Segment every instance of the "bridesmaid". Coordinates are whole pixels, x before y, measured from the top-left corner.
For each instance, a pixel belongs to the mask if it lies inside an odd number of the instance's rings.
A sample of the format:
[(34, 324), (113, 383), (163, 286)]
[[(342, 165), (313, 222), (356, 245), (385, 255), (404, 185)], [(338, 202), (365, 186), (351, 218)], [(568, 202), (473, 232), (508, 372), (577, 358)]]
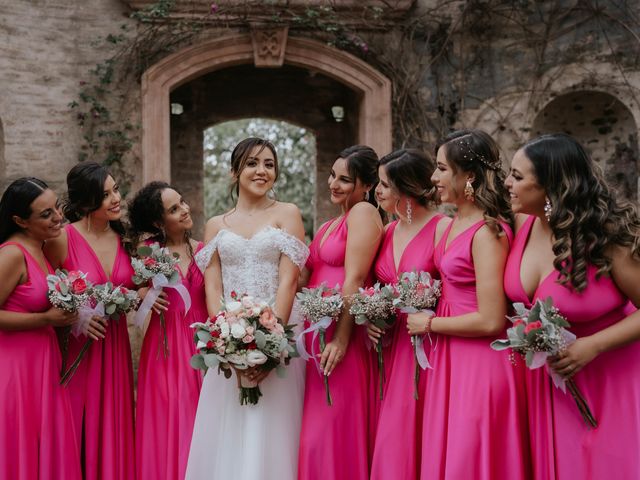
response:
[[(327, 331), (327, 345), (319, 361), (324, 374), (329, 375), (333, 407), (326, 404), (323, 380), (313, 361), (307, 362), (304, 405), (297, 477), (302, 480), (329, 479), (367, 479), (369, 475), (369, 446), (372, 439), (368, 380), (370, 364), (364, 342), (364, 331), (354, 331), (354, 322), (346, 304), (338, 323), (331, 325)], [(313, 288), (324, 282), (330, 286), (340, 285), (345, 297), (357, 292), (358, 288), (370, 282), (373, 261), (381, 238), (383, 228), (381, 218), (375, 207), (367, 201), (370, 190), (377, 181), (377, 154), (369, 147), (358, 145), (343, 150), (333, 165), (328, 182), (332, 203), (341, 208), (342, 214), (322, 225), (310, 246), (310, 256), (303, 274), (303, 284)], [(306, 350), (311, 351), (309, 335)]]
[(145, 243), (157, 242), (180, 255), (179, 269), (182, 283), (191, 295), (191, 306), (186, 315), (183, 300), (174, 289), (165, 290), (167, 308), (164, 312), (168, 354), (165, 358), (163, 351), (164, 334), (157, 311), (153, 313), (144, 337), (139, 365), (136, 413), (136, 444), (137, 478), (153, 480), (165, 479), (171, 480), (184, 478), (202, 378), (201, 374), (190, 366), (190, 359), (195, 352), (194, 335), (190, 325), (195, 322), (204, 322), (207, 317), (203, 277), (192, 257), (204, 246), (190, 237), (190, 230), (193, 225), (189, 207), (181, 195), (167, 183), (155, 181), (148, 184), (136, 194), (129, 207), (129, 217), (133, 244), (138, 245), (143, 236), (149, 237)]
[[(102, 340), (93, 342), (68, 385), (78, 440), (82, 439), (81, 452), (85, 479), (133, 479), (135, 475), (133, 406), (133, 371), (126, 317), (122, 316), (118, 321), (107, 321), (103, 319)], [(60, 236), (46, 243), (45, 252), (52, 265), (70, 270), (80, 270), (87, 273), (87, 278), (95, 284), (111, 283), (135, 289), (131, 279), (133, 273), (129, 257), (122, 244), (123, 226), (121, 222), (121, 197), (118, 185), (105, 167), (93, 162), (82, 162), (73, 167), (67, 175), (68, 199), (63, 208), (66, 218), (73, 223), (67, 225)], [(75, 359), (86, 338), (69, 338), (68, 364)]]
[[(376, 277), (382, 283), (396, 283), (403, 272), (418, 271), (427, 271), (435, 278), (439, 277), (433, 261), (434, 240), (436, 233), (440, 236), (450, 221), (435, 210), (435, 189), (429, 178), (435, 167), (434, 161), (419, 150), (409, 149), (394, 152), (382, 158), (378, 172), (380, 180), (375, 190), (377, 203), (385, 212), (396, 215), (399, 219), (387, 225), (379, 254), (375, 262)], [(401, 478), (408, 480), (417, 478), (419, 462), (421, 431), (416, 427), (422, 424), (422, 396), (417, 402), (414, 398), (414, 357), (412, 343), (405, 326), (406, 315), (399, 313), (396, 326), (389, 330), (390, 343), (385, 354), (386, 384), (376, 434), (371, 473), (371, 479)], [(380, 341), (382, 331), (371, 324), (367, 330), (373, 343)], [(428, 374), (422, 373), (420, 379), (420, 390), (424, 392), (424, 381)]]
[(60, 235), (62, 218), (56, 194), (42, 181), (33, 177), (24, 177), (11, 183), (0, 200), (0, 276), (3, 280), (0, 284), (0, 373), (0, 477), (4, 479), (26, 480), (49, 479), (81, 479), (78, 447), (73, 428), (71, 407), (67, 392), (59, 384), (61, 360), (54, 328), (71, 325), (78, 316), (53, 307), (48, 303), (46, 275), (53, 272), (42, 251), (43, 242)]
[(640, 312), (629, 313), (626, 307), (629, 300), (640, 306), (640, 219), (635, 208), (629, 202), (618, 200), (599, 170), (580, 144), (566, 134), (544, 135), (528, 143), (515, 154), (506, 184), (510, 192), (513, 211), (519, 214), (516, 223), (516, 239), (508, 260), (505, 275), (506, 291), (511, 300), (529, 305), (537, 299), (553, 298), (554, 304), (567, 318), (578, 339), (549, 364), (558, 374), (575, 380), (598, 422), (597, 429), (590, 429), (584, 422), (571, 396), (553, 387), (543, 368), (526, 372), (529, 403), (534, 475), (536, 479), (563, 479), (640, 478), (640, 409)]
[(511, 236), (511, 217), (497, 145), (489, 135), (479, 130), (463, 130), (452, 133), (436, 146), (437, 164), (432, 178), (442, 201), (456, 206), (457, 214), (436, 244), (434, 260), (442, 279), (442, 293), (435, 316), (420, 313), (408, 315), (408, 329), (410, 334), (436, 333), (437, 348), (433, 349), (431, 357), (433, 368), (429, 373), (425, 394), (422, 428), (422, 454), (420, 475), (422, 479), (471, 478), (481, 480), (518, 479), (527, 478), (528, 470), (526, 417), (522, 370), (513, 366), (507, 353), (493, 351), (489, 345), (492, 340), (505, 331), (507, 311), (502, 279)]

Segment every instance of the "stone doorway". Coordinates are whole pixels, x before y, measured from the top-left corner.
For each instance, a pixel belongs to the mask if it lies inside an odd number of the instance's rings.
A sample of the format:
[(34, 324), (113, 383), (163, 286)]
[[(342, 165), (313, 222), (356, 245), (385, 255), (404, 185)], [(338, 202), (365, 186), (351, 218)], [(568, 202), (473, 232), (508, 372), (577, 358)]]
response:
[[(370, 145), (382, 156), (392, 149), (391, 120), (391, 85), (388, 79), (360, 59), (314, 40), (299, 38), (288, 38), (286, 29), (272, 31), (262, 31), (211, 40), (171, 55), (149, 69), (143, 77), (142, 102), (143, 135), (142, 142), (143, 182), (159, 179), (169, 179), (181, 189), (191, 204), (197, 227), (196, 234), (200, 233), (204, 221), (202, 177), (202, 131), (210, 125), (232, 119), (254, 117), (274, 118), (303, 126), (315, 133), (317, 149), (316, 223), (335, 214), (328, 203), (323, 180), (338, 152), (349, 144), (362, 143)], [(170, 115), (170, 103), (181, 104), (181, 115)], [(336, 122), (335, 106), (341, 107), (344, 113), (340, 122)]]

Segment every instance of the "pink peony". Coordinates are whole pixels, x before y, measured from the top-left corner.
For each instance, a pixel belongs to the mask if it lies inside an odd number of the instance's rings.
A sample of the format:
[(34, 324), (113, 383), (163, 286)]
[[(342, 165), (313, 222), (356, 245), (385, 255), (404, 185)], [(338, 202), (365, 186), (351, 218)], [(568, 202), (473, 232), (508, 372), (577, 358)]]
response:
[(259, 320), (260, 324), (269, 330), (273, 330), (277, 323), (277, 318), (270, 309), (265, 309), (260, 316)]

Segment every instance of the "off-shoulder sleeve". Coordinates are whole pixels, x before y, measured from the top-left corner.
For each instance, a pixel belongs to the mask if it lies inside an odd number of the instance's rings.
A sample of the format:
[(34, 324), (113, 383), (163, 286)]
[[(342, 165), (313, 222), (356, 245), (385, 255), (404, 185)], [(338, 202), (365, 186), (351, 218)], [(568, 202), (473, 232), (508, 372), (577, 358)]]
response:
[(194, 257), (196, 264), (200, 270), (203, 273), (210, 263), (211, 259), (213, 255), (217, 249), (218, 245), (218, 234), (213, 239), (198, 251)]
[(309, 248), (301, 241), (296, 237), (284, 232), (283, 233), (281, 242), (279, 242), (280, 252), (290, 258), (292, 262), (302, 270), (304, 267), (309, 254)]

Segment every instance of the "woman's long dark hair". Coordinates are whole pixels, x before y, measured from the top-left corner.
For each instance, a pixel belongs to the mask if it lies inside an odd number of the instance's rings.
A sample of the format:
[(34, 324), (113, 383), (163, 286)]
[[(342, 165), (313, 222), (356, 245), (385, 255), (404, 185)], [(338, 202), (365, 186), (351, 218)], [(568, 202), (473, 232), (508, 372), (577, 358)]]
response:
[(482, 130), (472, 129), (466, 129), (453, 132), (436, 144), (435, 151), (436, 156), (439, 149), (443, 147), (447, 161), (451, 166), (454, 176), (459, 172), (474, 173), (474, 179), (472, 183), (475, 193), (474, 203), (482, 210), (487, 224), (499, 237), (503, 232), (500, 222), (504, 222), (513, 228), (514, 220), (510, 205), (508, 192), (504, 184), (506, 176), (501, 164), (499, 147), (492, 137)]
[(22, 177), (12, 182), (5, 190), (0, 201), (0, 243), (4, 243), (12, 235), (22, 230), (13, 219), (14, 215), (26, 220), (32, 215), (31, 203), (50, 187), (43, 181), (34, 177)]
[(640, 220), (636, 207), (626, 200), (617, 199), (613, 191), (604, 179), (600, 169), (576, 140), (565, 134), (542, 135), (524, 145), (523, 152), (532, 163), (538, 183), (544, 188), (551, 205), (549, 223), (554, 236), (553, 250), (555, 255), (554, 266), (560, 273), (560, 284), (568, 284), (579, 292), (587, 287), (587, 265), (596, 265), (598, 277), (611, 271), (610, 247), (616, 245), (630, 248), (633, 258), (640, 260)]
[[(163, 223), (164, 207), (162, 200), (162, 192), (168, 188), (178, 191), (166, 182), (159, 181), (155, 181), (147, 184), (137, 192), (128, 207), (129, 225), (128, 243), (134, 251), (144, 237), (151, 238), (153, 241), (157, 241), (161, 246), (166, 246), (166, 238), (165, 233), (162, 227)], [(193, 258), (193, 251), (190, 240), (191, 238), (190, 232), (185, 232), (185, 239), (190, 257)], [(137, 254), (133, 251), (132, 255)]]
[[(94, 162), (81, 162), (76, 165), (68, 172), (67, 179), (67, 194), (66, 199), (63, 205), (63, 212), (66, 218), (71, 222), (75, 222), (83, 218), (89, 214), (99, 209), (102, 205), (103, 199), (104, 185), (107, 179), (111, 175), (109, 171), (106, 167)], [(126, 230), (124, 224), (119, 220), (115, 221), (109, 221), (110, 225), (120, 236), (124, 236)]]

